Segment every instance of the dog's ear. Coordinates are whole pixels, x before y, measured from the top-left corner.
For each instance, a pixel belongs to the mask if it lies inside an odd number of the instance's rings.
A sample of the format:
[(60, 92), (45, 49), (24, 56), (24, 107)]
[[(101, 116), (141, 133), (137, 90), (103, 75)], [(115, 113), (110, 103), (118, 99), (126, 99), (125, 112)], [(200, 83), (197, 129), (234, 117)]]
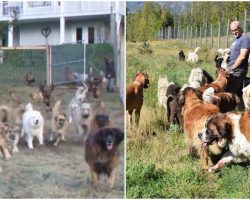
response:
[(121, 129), (115, 128), (113, 128), (113, 132), (115, 133), (115, 138), (116, 144), (120, 144), (124, 139), (124, 133)]

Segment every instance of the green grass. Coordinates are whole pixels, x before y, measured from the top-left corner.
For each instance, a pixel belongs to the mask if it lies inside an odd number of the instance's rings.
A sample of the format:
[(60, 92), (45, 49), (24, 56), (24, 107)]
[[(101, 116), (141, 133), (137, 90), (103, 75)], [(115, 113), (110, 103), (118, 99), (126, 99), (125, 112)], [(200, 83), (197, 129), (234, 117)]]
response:
[(137, 49), (140, 43), (127, 43), (127, 75), (126, 80), (127, 84), (131, 83), (132, 77), (139, 71), (143, 71), (149, 73), (150, 85), (148, 89), (144, 90), (144, 102), (142, 110), (139, 129), (130, 130), (126, 129), (127, 137), (126, 143), (127, 147), (126, 160), (126, 180), (127, 198), (229, 198), (250, 198), (250, 171), (249, 166), (237, 165), (232, 165), (226, 166), (219, 172), (215, 174), (211, 174), (202, 170), (199, 158), (195, 158), (188, 156), (188, 151), (184, 136), (178, 125), (169, 125), (166, 118), (166, 112), (158, 106), (157, 91), (157, 85), (159, 76), (167, 76), (169, 81), (173, 81), (181, 86), (186, 83), (189, 75), (192, 68), (199, 67), (208, 71), (215, 78), (215, 66), (214, 59), (217, 49), (202, 48), (199, 52), (199, 62), (195, 64), (178, 61), (178, 51), (182, 49), (187, 57), (190, 48), (179, 42), (175, 41), (151, 41), (150, 44), (153, 50), (153, 54), (140, 54)]

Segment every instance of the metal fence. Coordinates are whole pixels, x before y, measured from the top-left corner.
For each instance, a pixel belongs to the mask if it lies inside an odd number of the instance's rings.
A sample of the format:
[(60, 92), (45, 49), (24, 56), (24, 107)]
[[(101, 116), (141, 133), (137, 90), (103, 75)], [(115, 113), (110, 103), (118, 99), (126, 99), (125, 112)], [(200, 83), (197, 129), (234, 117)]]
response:
[[(230, 20), (226, 20), (228, 21), (223, 23), (219, 22), (211, 24), (207, 22), (203, 22), (205, 23), (200, 26), (186, 25), (177, 24), (172, 27), (162, 28), (160, 31), (155, 34), (155, 39), (176, 39), (180, 40), (185, 43), (191, 48), (205, 45), (211, 48), (224, 48), (228, 47), (231, 43), (233, 38), (231, 35), (230, 29), (229, 24), (230, 26)], [(240, 22), (242, 27), (246, 33), (250, 30), (250, 19), (247, 18), (250, 16), (250, 12), (245, 11), (244, 18), (245, 19)]]
[(3, 60), (2, 64), (0, 61), (0, 84), (3, 85), (24, 85), (26, 84), (25, 79), (25, 75), (30, 72), (35, 78), (36, 82), (33, 84), (37, 84), (41, 81), (46, 80), (46, 74), (47, 56), (47, 52), (46, 47), (33, 47), (31, 48), (0, 48), (3, 53)]
[(74, 73), (79, 75), (88, 74), (92, 71), (92, 76), (98, 76), (101, 70), (104, 71), (105, 67), (104, 56), (110, 59), (114, 59), (113, 47), (109, 44), (101, 43), (103, 44), (85, 44), (80, 43), (76, 44), (69, 44), (55, 45), (50, 47), (50, 51), (49, 55), (50, 63), (49, 77), (49, 83), (57, 84), (55, 85), (69, 83), (74, 81), (67, 77), (67, 72)]

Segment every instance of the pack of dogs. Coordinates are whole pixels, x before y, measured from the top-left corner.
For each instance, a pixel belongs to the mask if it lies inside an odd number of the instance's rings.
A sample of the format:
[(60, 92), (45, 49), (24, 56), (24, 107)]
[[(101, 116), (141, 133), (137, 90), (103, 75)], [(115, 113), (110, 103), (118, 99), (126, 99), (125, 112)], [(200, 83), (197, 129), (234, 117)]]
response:
[[(227, 66), (228, 66), (230, 54), (230, 49), (218, 49), (218, 54), (215, 58), (216, 75), (215, 79), (206, 71), (198, 67), (191, 70), (190, 75), (187, 82), (181, 87), (173, 82), (169, 82), (167, 76), (159, 77), (158, 82), (157, 94), (160, 107), (166, 108), (167, 119), (169, 124), (180, 124), (181, 130), (184, 134), (186, 143), (188, 147), (188, 154), (200, 158), (202, 169), (212, 173), (219, 171), (225, 165), (229, 163), (250, 162), (250, 112), (248, 111), (250, 107), (250, 85), (244, 85), (242, 97), (240, 97), (235, 94), (227, 92), (227, 87), (229, 84), (231, 73)], [(133, 110), (135, 110), (135, 121), (138, 128), (140, 112), (143, 102), (143, 90), (146, 78), (145, 73), (141, 72), (135, 75), (139, 77), (133, 80), (132, 84), (127, 86), (126, 95), (126, 109), (130, 115), (129, 128), (131, 128)], [(194, 51), (189, 53), (187, 61), (195, 63), (198, 62), (198, 52), (200, 48), (198, 46)], [(238, 112), (234, 110), (240, 105), (240, 98), (244, 98), (243, 99), (245, 106), (245, 111)], [(179, 51), (179, 60), (184, 62), (185, 58), (183, 50)]]
[[(35, 96), (37, 95), (45, 109), (41, 110), (37, 109), (31, 101), (24, 105), (13, 91), (9, 91), (9, 96), (15, 105), (14, 107), (3, 105), (0, 106), (0, 148), (5, 160), (11, 159), (13, 153), (19, 152), (18, 144), (20, 140), (23, 140), (25, 145), (31, 150), (40, 146), (45, 149), (46, 145), (51, 145), (55, 147), (59, 146), (61, 142), (66, 142), (72, 133), (72, 128), (76, 130), (80, 144), (84, 146), (85, 152), (85, 160), (89, 166), (93, 187), (97, 188), (100, 174), (108, 175), (107, 182), (112, 189), (113, 187), (119, 160), (119, 149), (118, 147), (124, 138), (124, 133), (121, 129), (111, 126), (109, 122), (109, 115), (104, 102), (99, 99), (92, 98), (87, 83), (77, 87), (74, 94), (66, 107), (62, 107), (62, 101), (58, 100), (54, 103), (53, 93), (55, 86), (46, 84), (45, 82), (41, 82), (37, 91), (30, 96), (32, 101), (36, 102)], [(45, 126), (49, 128), (48, 139), (45, 133)], [(27, 82), (28, 87), (32, 84)], [(49, 115), (51, 119), (46, 119)], [(47, 111), (47, 115), (43, 114)]]

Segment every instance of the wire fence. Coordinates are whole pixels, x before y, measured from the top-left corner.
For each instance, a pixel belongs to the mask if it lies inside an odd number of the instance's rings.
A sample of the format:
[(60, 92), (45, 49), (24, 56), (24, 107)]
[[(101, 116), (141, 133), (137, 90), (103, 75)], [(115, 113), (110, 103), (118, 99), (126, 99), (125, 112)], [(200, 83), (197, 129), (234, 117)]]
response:
[[(227, 22), (222, 23), (220, 22), (209, 24), (208, 22), (204, 22), (204, 24), (200, 26), (184, 25), (175, 25), (172, 27), (163, 28), (158, 32), (155, 35), (155, 39), (176, 39), (180, 40), (185, 43), (191, 48), (199, 46), (204, 46), (204, 45), (211, 48), (225, 48), (229, 47), (229, 44), (231, 44), (232, 40), (230, 29), (230, 21), (228, 18)], [(246, 11), (245, 10), (244, 18), (245, 19), (240, 22), (242, 27), (246, 33), (250, 30), (250, 20), (246, 17), (250, 14)]]

